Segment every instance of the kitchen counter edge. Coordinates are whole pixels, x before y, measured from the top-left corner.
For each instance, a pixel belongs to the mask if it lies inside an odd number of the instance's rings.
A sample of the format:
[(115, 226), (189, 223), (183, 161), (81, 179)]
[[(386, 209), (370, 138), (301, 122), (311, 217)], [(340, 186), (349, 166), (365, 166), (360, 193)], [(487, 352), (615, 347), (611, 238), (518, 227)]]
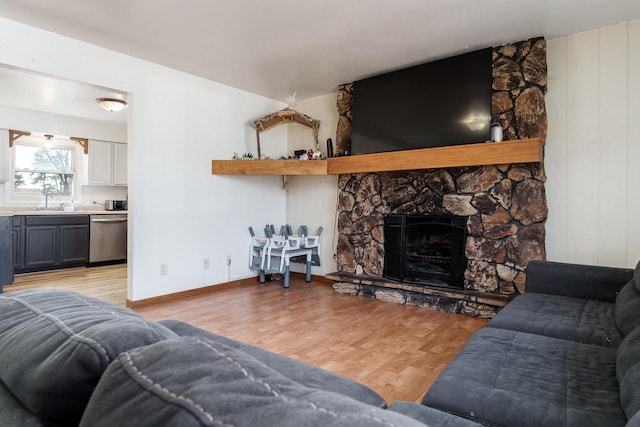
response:
[(64, 211), (36, 211), (32, 210), (30, 211), (27, 210), (23, 211), (6, 211), (4, 212), (0, 211), (0, 217), (23, 216), (31, 216), (54, 215), (115, 215), (128, 214), (128, 211), (115, 211), (93, 210), (86, 210)]

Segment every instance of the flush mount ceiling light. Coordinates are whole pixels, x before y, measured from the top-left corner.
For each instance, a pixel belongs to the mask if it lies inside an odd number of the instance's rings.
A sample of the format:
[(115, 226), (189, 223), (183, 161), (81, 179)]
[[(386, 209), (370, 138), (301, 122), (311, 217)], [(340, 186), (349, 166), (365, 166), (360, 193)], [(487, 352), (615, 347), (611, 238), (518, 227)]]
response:
[(123, 110), (127, 106), (127, 102), (123, 100), (114, 98), (96, 98), (96, 102), (104, 109), (111, 112), (117, 112)]

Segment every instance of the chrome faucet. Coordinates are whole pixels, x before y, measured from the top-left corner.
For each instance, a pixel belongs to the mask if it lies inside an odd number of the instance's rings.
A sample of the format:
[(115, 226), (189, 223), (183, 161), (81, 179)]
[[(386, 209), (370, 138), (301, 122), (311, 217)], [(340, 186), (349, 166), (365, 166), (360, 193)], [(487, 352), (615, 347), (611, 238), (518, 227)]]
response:
[(49, 197), (53, 197), (51, 193), (50, 192), (46, 192), (48, 193), (45, 193), (45, 210), (48, 210), (48, 199)]

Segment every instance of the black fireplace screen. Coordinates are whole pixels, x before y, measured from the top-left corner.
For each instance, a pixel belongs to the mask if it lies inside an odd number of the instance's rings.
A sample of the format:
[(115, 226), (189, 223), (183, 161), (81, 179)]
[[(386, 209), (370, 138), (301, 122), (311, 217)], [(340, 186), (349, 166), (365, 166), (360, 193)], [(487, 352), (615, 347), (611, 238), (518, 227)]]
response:
[(463, 288), (464, 273), (466, 266), (465, 248), (466, 234), (466, 218), (451, 216), (397, 215), (388, 215), (385, 220), (385, 251), (383, 276), (390, 279), (417, 284), (448, 287)]

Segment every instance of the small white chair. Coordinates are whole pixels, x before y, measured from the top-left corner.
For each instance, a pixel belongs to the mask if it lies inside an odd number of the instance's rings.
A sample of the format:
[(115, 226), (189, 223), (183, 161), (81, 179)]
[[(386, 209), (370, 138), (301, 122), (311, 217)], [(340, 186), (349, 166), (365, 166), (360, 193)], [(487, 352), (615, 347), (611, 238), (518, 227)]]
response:
[[(266, 273), (279, 273), (283, 274), (284, 280), (284, 287), (288, 289), (290, 282), (290, 263), (293, 258), (297, 257), (301, 258), (304, 257), (304, 261), (297, 261), (307, 263), (306, 281), (310, 283), (311, 279), (312, 248), (306, 248), (301, 245), (303, 238), (299, 236), (291, 236), (291, 226), (287, 225), (280, 227), (280, 235), (273, 234), (275, 229), (272, 224), (265, 227), (265, 233), (267, 241), (263, 244), (264, 240), (259, 240), (252, 234), (251, 254), (250, 265), (259, 271), (261, 284), (266, 281)], [(250, 228), (250, 234), (254, 231)]]

